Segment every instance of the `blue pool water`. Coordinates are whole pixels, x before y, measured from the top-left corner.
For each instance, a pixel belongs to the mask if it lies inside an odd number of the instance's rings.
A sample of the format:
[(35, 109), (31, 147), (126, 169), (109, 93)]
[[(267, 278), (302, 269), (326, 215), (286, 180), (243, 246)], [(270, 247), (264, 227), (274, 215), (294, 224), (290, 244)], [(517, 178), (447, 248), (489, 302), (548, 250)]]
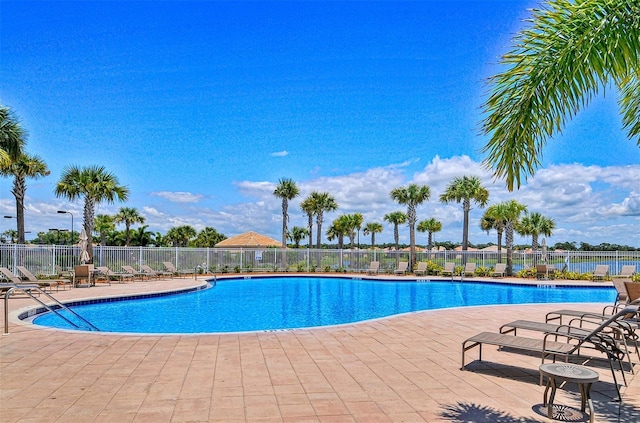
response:
[[(235, 279), (219, 280), (214, 287), (189, 293), (150, 298), (109, 302), (74, 306), (73, 310), (103, 331), (139, 333), (203, 333), (269, 330), (322, 326), (355, 322), (415, 311), (453, 307), (481, 305), (568, 302), (614, 302), (616, 295), (614, 288), (596, 287), (542, 287), (506, 284), (466, 282), (394, 282), (339, 278), (304, 277), (254, 278), (248, 279)], [(35, 318), (35, 324), (71, 329), (70, 325), (52, 312)]]

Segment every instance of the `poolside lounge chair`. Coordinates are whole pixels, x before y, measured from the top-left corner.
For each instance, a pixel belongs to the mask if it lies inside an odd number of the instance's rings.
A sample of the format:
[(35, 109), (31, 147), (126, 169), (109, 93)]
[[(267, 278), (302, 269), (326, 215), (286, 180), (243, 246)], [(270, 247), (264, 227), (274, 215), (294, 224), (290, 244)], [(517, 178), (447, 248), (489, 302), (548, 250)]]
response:
[(636, 270), (636, 265), (623, 265), (621, 270), (619, 274), (616, 275), (612, 275), (612, 279), (615, 281), (616, 279), (620, 280), (621, 279), (626, 281), (627, 280), (630, 282)]
[(625, 286), (626, 288), (628, 299), (627, 301), (630, 303), (635, 302), (633, 303), (638, 302), (639, 299), (640, 301), (640, 283), (637, 283), (628, 281), (624, 281)]
[[(87, 287), (94, 286), (95, 279), (94, 278), (96, 273), (93, 264), (88, 264), (84, 265), (78, 265), (74, 266), (74, 271), (73, 286), (76, 287), (80, 286), (83, 287)], [(87, 283), (80, 283), (85, 282)]]
[(366, 272), (368, 274), (376, 274), (379, 272), (379, 268), (380, 264), (379, 261), (371, 261), (369, 267)]
[(475, 276), (476, 264), (477, 263), (469, 262), (465, 264), (465, 267), (463, 271), (463, 276), (468, 276), (472, 277)]
[(50, 291), (55, 286), (57, 292), (61, 284), (65, 289), (67, 285), (71, 286), (71, 281), (67, 279), (39, 279), (29, 271), (26, 267), (22, 266), (17, 266), (18, 271), (25, 277), (26, 277), (29, 283), (37, 284), (44, 288), (49, 287)]
[(109, 267), (105, 266), (100, 266), (95, 269), (100, 272), (100, 275), (105, 277), (109, 282), (113, 280), (113, 281), (117, 281), (121, 283), (125, 282), (127, 279), (131, 279), (133, 282), (134, 276), (129, 273), (121, 272), (116, 272), (112, 271)]
[(403, 275), (407, 273), (409, 263), (404, 261), (400, 261), (397, 269), (395, 269), (394, 273), (397, 274), (401, 274)]
[(171, 276), (171, 272), (161, 271), (157, 271), (151, 268), (150, 266), (146, 265), (141, 265), (142, 272), (146, 273), (149, 277), (155, 277), (159, 279)]
[(417, 275), (426, 275), (427, 273), (427, 262), (419, 262), (417, 265), (416, 269), (414, 269), (414, 274)]
[(163, 266), (165, 267), (166, 271), (171, 272), (172, 276), (178, 276), (180, 277), (192, 274), (195, 272), (188, 270), (179, 270), (170, 262), (165, 262), (167, 261), (163, 262)]
[[(574, 335), (568, 331), (560, 333), (556, 332), (545, 333), (544, 338), (531, 338), (491, 332), (482, 332), (462, 342), (462, 363), (461, 370), (465, 370), (465, 352), (477, 346), (479, 350), (479, 361), (482, 361), (482, 346), (486, 344), (528, 352), (540, 353), (543, 364), (547, 356), (564, 356), (567, 360), (570, 355), (579, 355), (581, 348), (588, 346), (594, 348), (607, 356), (609, 365), (618, 394), (619, 399), (622, 400), (618, 385), (613, 362), (617, 362), (620, 368), (622, 367), (622, 360), (625, 354), (617, 345), (615, 341), (605, 330), (631, 314), (637, 314), (638, 306), (631, 306), (620, 311), (601, 323), (587, 334)], [(557, 342), (558, 337), (562, 337), (566, 342)]]
[(13, 274), (8, 268), (4, 267), (0, 267), (0, 271), (1, 275), (0, 276), (4, 279), (6, 279), (9, 283), (16, 284), (24, 284), (24, 281), (19, 277)]
[(494, 269), (490, 274), (495, 277), (504, 277), (506, 273), (506, 264), (502, 263), (497, 263)]
[[(569, 324), (561, 325), (549, 323), (526, 320), (517, 320), (502, 325), (499, 330), (500, 333), (517, 335), (517, 329), (537, 332), (561, 334), (568, 333), (575, 337), (587, 336), (590, 332), (589, 327), (597, 326), (603, 322), (602, 316), (595, 318), (584, 316), (572, 320)], [(635, 375), (629, 344), (633, 344), (637, 356), (640, 360), (640, 353), (636, 339), (634, 327), (627, 323), (626, 319), (603, 329), (609, 333), (620, 349), (625, 352), (631, 373)], [(624, 382), (626, 386), (626, 377), (621, 367), (621, 370)], [(633, 316), (626, 316), (629, 318)]]
[(145, 276), (149, 276), (146, 273), (137, 271), (131, 266), (127, 265), (122, 265), (122, 269), (126, 272), (134, 276), (134, 281), (136, 277), (140, 277), (141, 281), (142, 279), (143, 281)]
[(624, 304), (629, 302), (629, 297), (627, 289), (624, 280), (620, 280), (613, 279), (612, 282), (617, 292), (617, 296), (614, 304)]
[(451, 262), (446, 262), (444, 266), (444, 269), (440, 271), (440, 275), (444, 276), (449, 275), (453, 277), (453, 275), (455, 271), (455, 263)]
[[(35, 284), (24, 281), (19, 277), (13, 274), (8, 268), (4, 267), (0, 267), (0, 278), (5, 280), (8, 282), (0, 282), (0, 292), (4, 296), (8, 290), (17, 286), (22, 288), (26, 290), (30, 288), (40, 288), (40, 286)], [(15, 291), (12, 295), (16, 295)], [(38, 292), (34, 294), (39, 295)]]
[(609, 265), (597, 265), (591, 277), (591, 280), (594, 281), (599, 280), (604, 281), (607, 276), (608, 276), (609, 270)]
[(554, 279), (554, 275), (555, 267), (552, 265), (543, 264), (540, 264), (536, 265), (536, 279)]

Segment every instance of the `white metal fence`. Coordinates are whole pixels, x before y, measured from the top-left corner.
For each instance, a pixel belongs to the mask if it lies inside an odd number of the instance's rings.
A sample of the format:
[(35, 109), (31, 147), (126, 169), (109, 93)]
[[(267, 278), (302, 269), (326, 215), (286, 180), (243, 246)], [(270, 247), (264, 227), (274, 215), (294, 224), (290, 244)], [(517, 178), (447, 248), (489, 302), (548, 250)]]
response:
[[(177, 269), (208, 272), (295, 271), (314, 271), (323, 272), (340, 271), (357, 272), (367, 270), (372, 261), (379, 261), (381, 271), (391, 271), (396, 268), (399, 261), (409, 261), (409, 251), (329, 249), (295, 249), (261, 248), (241, 249), (155, 247), (130, 247), (94, 246), (94, 265), (107, 266), (115, 271), (120, 271), (123, 264), (138, 268), (143, 263), (157, 270), (163, 269), (163, 262), (172, 262)], [(27, 267), (32, 273), (40, 275), (52, 275), (56, 273), (56, 265), (66, 270), (79, 263), (79, 246), (0, 244), (0, 266), (14, 269), (19, 265)], [(555, 265), (558, 270), (583, 273), (592, 272), (598, 264), (607, 264), (612, 275), (617, 274), (623, 265), (635, 264), (640, 271), (640, 251), (584, 252), (579, 251), (551, 252), (546, 255), (546, 263)], [(460, 266), (466, 262), (475, 262), (478, 267), (493, 268), (498, 261), (506, 262), (506, 250), (502, 250), (501, 258), (496, 252), (484, 251), (456, 251), (416, 252), (416, 261), (431, 261), (442, 268), (445, 262), (453, 262)], [(516, 251), (513, 255), (513, 269), (514, 273), (528, 265), (532, 266), (541, 261), (540, 253), (534, 254)]]

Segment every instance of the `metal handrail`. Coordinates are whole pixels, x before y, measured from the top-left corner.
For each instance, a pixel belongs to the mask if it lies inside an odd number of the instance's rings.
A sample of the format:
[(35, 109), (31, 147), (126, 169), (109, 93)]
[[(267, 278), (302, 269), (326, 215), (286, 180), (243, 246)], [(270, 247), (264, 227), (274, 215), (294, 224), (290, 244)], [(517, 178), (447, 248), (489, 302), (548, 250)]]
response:
[(43, 306), (49, 311), (54, 313), (58, 316), (77, 329), (81, 329), (81, 326), (78, 325), (58, 312), (57, 309), (45, 303), (38, 298), (37, 298), (29, 291), (35, 290), (44, 295), (54, 302), (60, 309), (63, 309), (71, 313), (87, 325), (91, 330), (100, 331), (99, 329), (84, 318), (59, 301), (54, 297), (40, 288), (38, 285), (27, 285), (6, 284), (2, 285), (11, 287), (5, 292), (4, 301), (5, 317), (4, 334), (9, 334), (8, 313), (8, 301), (9, 297), (14, 291), (19, 290), (24, 292), (28, 296)]

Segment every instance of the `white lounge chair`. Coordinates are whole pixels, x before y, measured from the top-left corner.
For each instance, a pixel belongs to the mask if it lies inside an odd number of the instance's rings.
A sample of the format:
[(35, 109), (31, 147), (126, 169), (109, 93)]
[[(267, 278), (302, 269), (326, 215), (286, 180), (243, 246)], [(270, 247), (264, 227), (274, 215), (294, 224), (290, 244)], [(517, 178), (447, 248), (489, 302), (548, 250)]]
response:
[(444, 269), (440, 271), (440, 275), (444, 276), (449, 275), (453, 277), (453, 275), (455, 271), (455, 263), (451, 262), (446, 262), (444, 266)]
[(414, 270), (414, 274), (417, 275), (426, 275), (427, 273), (427, 262), (419, 262), (417, 265), (416, 269)]
[(379, 261), (372, 261), (370, 264), (369, 268), (367, 270), (367, 274), (376, 274), (379, 272), (379, 268), (380, 264)]
[(407, 273), (409, 263), (404, 261), (400, 261), (402, 262), (399, 262), (398, 267), (394, 272), (396, 274), (401, 274), (403, 275)]
[(494, 269), (491, 273), (492, 276), (499, 277), (504, 277), (506, 273), (506, 264), (502, 263), (497, 263)]
[(593, 281), (598, 280), (606, 280), (604, 279), (608, 276), (609, 270), (609, 265), (597, 265), (591, 277), (592, 282)]

